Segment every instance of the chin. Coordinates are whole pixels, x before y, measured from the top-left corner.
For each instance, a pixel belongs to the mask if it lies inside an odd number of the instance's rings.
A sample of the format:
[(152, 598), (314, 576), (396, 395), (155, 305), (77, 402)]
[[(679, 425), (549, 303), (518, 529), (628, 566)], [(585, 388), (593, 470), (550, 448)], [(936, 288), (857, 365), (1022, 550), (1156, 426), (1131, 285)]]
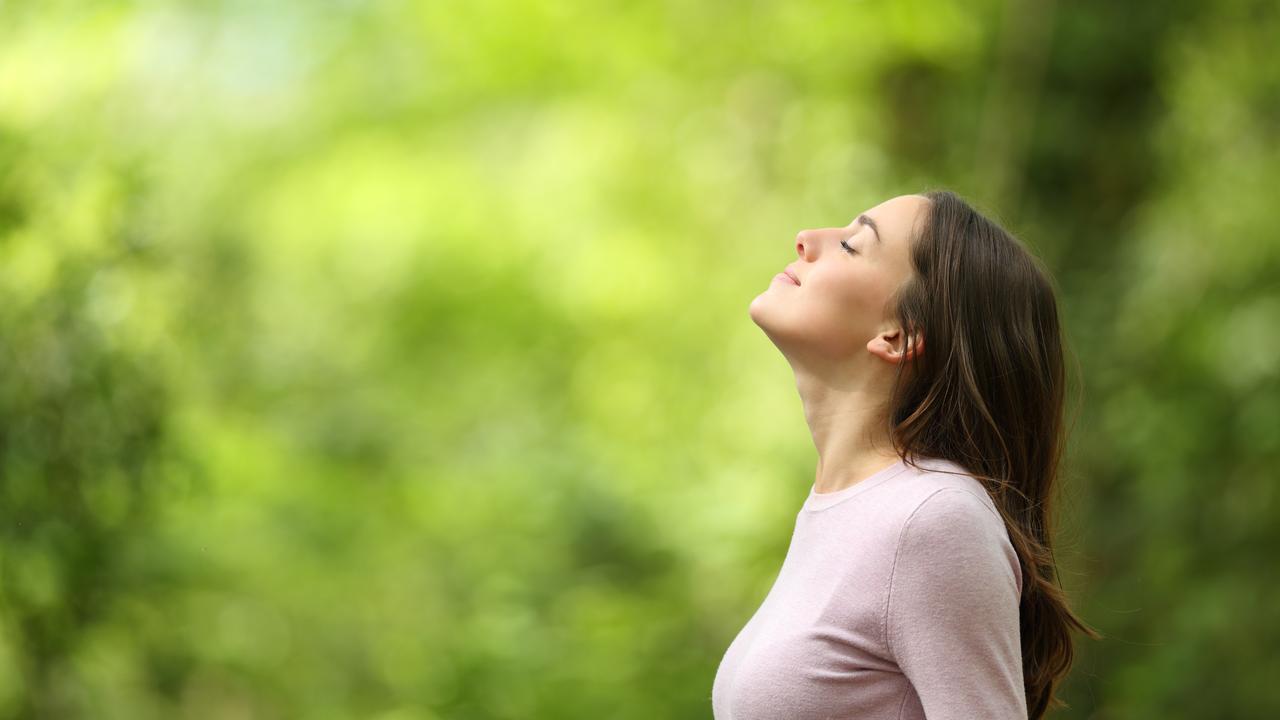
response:
[(753, 322), (762, 326), (763, 316), (767, 314), (765, 309), (768, 303), (767, 292), (756, 296), (750, 303), (748, 307), (748, 313)]
[(777, 318), (772, 316), (769, 306), (769, 299), (762, 294), (751, 302), (748, 309), (749, 318), (776, 344), (778, 340), (779, 329)]

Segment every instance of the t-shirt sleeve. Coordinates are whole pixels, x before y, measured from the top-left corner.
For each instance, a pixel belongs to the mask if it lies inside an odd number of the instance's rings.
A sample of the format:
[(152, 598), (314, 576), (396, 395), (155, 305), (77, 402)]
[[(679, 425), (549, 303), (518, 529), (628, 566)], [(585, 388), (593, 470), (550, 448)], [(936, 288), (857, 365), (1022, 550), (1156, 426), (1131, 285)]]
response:
[(993, 720), (1026, 720), (1027, 714), (1022, 668), (1019, 617), (1020, 571), (1001, 519), (973, 493), (963, 489), (949, 488), (936, 491), (922, 502), (904, 523), (891, 573), (886, 612), (886, 642), (893, 658), (918, 693), (927, 720), (971, 720), (978, 717)]

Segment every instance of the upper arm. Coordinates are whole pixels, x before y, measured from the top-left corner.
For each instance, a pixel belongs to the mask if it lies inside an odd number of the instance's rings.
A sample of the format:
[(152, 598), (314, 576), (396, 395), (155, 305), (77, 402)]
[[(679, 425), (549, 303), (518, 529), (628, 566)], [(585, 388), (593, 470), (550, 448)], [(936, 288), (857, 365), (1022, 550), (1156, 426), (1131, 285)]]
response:
[(1019, 615), (1019, 583), (1017, 563), (1000, 519), (975, 494), (961, 488), (945, 488), (927, 497), (905, 522), (898, 542), (886, 603), (886, 643), (893, 658), (917, 692), (928, 720), (943, 720), (980, 717), (998, 720), (1027, 717), (1022, 667)]

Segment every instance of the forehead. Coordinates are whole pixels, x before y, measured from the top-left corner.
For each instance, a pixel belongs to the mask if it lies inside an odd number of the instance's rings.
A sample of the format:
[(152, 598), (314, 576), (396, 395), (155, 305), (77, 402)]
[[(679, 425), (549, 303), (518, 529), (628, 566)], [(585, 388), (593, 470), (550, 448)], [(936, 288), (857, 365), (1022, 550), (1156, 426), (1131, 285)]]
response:
[(929, 202), (928, 198), (920, 195), (901, 195), (884, 201), (863, 213), (872, 219), (877, 225), (881, 239), (885, 244), (902, 246), (911, 234), (917, 223), (923, 216)]

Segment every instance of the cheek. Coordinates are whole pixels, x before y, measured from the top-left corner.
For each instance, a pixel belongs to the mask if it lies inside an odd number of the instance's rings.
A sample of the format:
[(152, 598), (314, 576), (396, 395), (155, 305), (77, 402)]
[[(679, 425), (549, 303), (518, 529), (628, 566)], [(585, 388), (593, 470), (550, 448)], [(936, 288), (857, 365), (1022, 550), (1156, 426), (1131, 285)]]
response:
[(846, 275), (840, 278), (826, 277), (799, 288), (800, 292), (786, 312), (788, 318), (780, 322), (795, 334), (795, 339), (829, 357), (847, 357), (863, 346), (875, 331), (880, 318), (878, 309), (874, 310), (877, 289)]
[(825, 278), (823, 285), (819, 288), (824, 304), (841, 311), (845, 314), (864, 314), (872, 309), (879, 310), (883, 302), (884, 294), (882, 279), (873, 273), (865, 272), (849, 272), (839, 277)]

